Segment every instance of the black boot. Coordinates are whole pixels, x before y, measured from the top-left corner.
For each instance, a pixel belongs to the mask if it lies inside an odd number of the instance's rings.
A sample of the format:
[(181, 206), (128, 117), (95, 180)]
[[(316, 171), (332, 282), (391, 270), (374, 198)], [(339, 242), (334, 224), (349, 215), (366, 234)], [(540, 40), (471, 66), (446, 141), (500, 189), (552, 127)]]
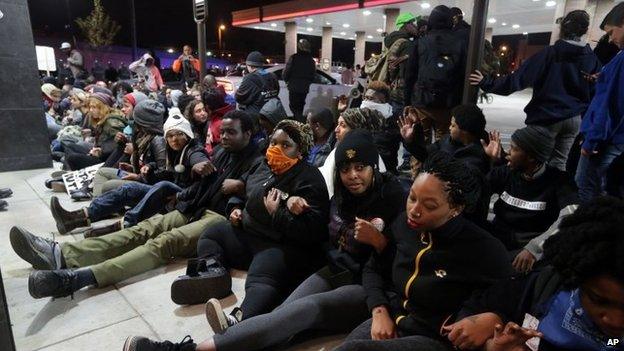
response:
[(30, 273), (28, 283), (29, 294), (35, 299), (47, 297), (64, 297), (72, 295), (74, 291), (78, 290), (78, 277), (74, 270), (70, 269), (61, 269), (57, 270), (35, 270)]
[(123, 351), (196, 351), (196, 345), (188, 334), (180, 343), (173, 343), (169, 341), (157, 342), (159, 341), (153, 341), (145, 337), (137, 336), (132, 336), (127, 338), (124, 344)]
[(13, 226), (10, 231), (10, 242), (15, 253), (20, 257), (31, 264), (35, 269), (48, 270), (60, 269), (64, 266), (62, 254), (60, 247), (56, 242), (43, 238), (34, 235), (23, 228)]
[(62, 208), (58, 199), (56, 196), (52, 196), (51, 199), (50, 206), (53, 218), (55, 219), (57, 228), (60, 234), (65, 234), (71, 231), (76, 228), (88, 226), (91, 224), (84, 209), (80, 209), (75, 211), (68, 211)]
[(9, 188), (1, 188), (0, 191), (0, 199), (7, 198), (11, 196), (12, 196), (13, 193), (11, 189)]
[(174, 303), (181, 305), (189, 305), (205, 303), (211, 298), (221, 299), (230, 295), (232, 280), (228, 271), (219, 262), (211, 258), (209, 259), (192, 259), (188, 261), (187, 270), (186, 275), (176, 278), (172, 284), (171, 289), (171, 298)]
[(108, 225), (100, 226), (94, 226), (84, 232), (84, 238), (98, 237), (107, 234), (121, 230), (123, 226), (121, 221), (116, 221)]
[(92, 199), (92, 195), (91, 192), (86, 189), (83, 188), (78, 190), (72, 191), (70, 196), (72, 200), (77, 201), (87, 201)]

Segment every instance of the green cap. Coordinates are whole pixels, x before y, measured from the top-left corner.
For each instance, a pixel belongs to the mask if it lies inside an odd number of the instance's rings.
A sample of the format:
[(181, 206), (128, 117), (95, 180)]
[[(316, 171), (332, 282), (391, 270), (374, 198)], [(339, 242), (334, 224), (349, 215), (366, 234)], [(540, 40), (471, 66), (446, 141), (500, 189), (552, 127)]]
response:
[(396, 28), (398, 29), (402, 28), (405, 24), (412, 22), (414, 22), (418, 19), (411, 13), (407, 12), (405, 13), (401, 13), (397, 18), (395, 24)]

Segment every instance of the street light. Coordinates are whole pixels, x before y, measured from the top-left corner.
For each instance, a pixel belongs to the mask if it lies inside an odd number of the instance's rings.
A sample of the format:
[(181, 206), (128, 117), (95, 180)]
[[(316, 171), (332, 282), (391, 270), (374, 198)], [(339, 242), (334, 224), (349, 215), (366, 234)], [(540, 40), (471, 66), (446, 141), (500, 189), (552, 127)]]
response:
[(205, 20), (207, 16), (207, 0), (193, 0), (193, 12), (194, 18), (197, 24), (198, 42), (198, 53), (200, 64), (200, 76), (202, 80), (206, 74), (206, 35)]
[(219, 50), (223, 49), (222, 48), (222, 30), (223, 32), (226, 28), (225, 25), (221, 24), (218, 28), (218, 34)]

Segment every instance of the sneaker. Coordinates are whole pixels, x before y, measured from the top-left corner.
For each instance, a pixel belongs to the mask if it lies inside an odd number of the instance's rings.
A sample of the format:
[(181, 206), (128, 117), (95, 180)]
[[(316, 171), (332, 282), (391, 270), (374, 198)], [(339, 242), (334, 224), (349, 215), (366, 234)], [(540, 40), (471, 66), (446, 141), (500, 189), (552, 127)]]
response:
[(153, 341), (145, 337), (137, 336), (131, 336), (126, 339), (123, 347), (123, 351), (196, 351), (196, 345), (188, 334), (180, 343), (173, 343), (169, 341), (165, 341), (161, 342), (157, 341)]
[(47, 297), (64, 297), (72, 295), (73, 297), (73, 292), (76, 291), (77, 281), (77, 275), (74, 270), (68, 269), (61, 269), (59, 270), (35, 270), (30, 273), (28, 281), (28, 289), (31, 296), (36, 299)]
[(188, 261), (186, 274), (175, 279), (171, 286), (171, 298), (174, 303), (181, 305), (203, 304), (211, 298), (224, 298), (230, 295), (232, 282), (231, 277), (226, 269), (220, 263), (213, 259), (192, 259)]
[(229, 315), (224, 312), (220, 303), (218, 299), (212, 298), (207, 302), (205, 306), (205, 310), (206, 318), (214, 333), (218, 334), (222, 334), (230, 327), (234, 325), (239, 323), (242, 318), (242, 312), (239, 308), (235, 308)]

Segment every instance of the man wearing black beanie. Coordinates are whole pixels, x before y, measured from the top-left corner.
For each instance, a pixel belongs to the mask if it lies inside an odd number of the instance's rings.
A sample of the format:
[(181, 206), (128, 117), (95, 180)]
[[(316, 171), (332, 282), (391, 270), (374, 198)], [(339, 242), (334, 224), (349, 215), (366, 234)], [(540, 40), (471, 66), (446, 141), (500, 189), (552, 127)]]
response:
[[(546, 128), (532, 125), (515, 131), (512, 136), (509, 153), (506, 157), (507, 165), (493, 168), (486, 177), (492, 193), (500, 196), (494, 205), (495, 218), (489, 225), (489, 231), (503, 242), (509, 251), (515, 268), (520, 272), (526, 272), (531, 269), (535, 261), (541, 259), (543, 242), (552, 234), (552, 226), (564, 216), (573, 213), (578, 203), (576, 190), (567, 174), (547, 164), (554, 147), (554, 140)], [(486, 147), (486, 152), (495, 160), (501, 158), (500, 139), (495, 131), (490, 142)]]

